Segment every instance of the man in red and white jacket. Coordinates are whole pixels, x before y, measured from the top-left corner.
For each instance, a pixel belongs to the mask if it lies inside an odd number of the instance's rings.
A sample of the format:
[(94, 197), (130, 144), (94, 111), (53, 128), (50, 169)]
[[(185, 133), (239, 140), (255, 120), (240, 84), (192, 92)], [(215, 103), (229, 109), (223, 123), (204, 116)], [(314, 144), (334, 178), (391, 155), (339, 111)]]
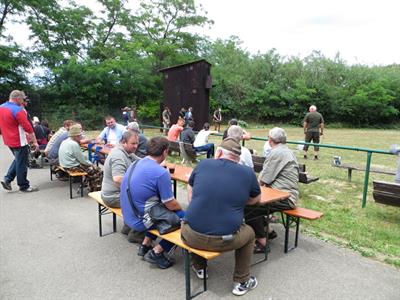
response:
[(22, 105), (26, 96), (23, 91), (15, 90), (10, 93), (9, 101), (0, 105), (0, 127), (3, 137), (4, 144), (9, 147), (14, 156), (14, 160), (8, 170), (6, 175), (1, 183), (4, 189), (8, 190), (12, 190), (11, 183), (17, 176), (17, 183), (21, 192), (32, 192), (37, 190), (37, 187), (31, 187), (27, 177), (29, 150), (29, 145), (28, 140), (32, 141), (34, 147), (37, 151), (39, 148), (32, 126), (28, 119), (27, 113)]

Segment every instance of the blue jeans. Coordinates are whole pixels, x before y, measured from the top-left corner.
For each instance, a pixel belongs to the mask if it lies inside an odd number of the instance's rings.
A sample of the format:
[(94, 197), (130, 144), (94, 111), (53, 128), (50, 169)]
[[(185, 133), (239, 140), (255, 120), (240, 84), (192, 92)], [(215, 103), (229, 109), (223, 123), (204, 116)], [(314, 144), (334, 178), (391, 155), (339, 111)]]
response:
[(14, 156), (14, 159), (8, 170), (8, 171), (4, 179), (6, 183), (11, 183), (17, 176), (17, 183), (20, 190), (26, 190), (31, 185), (27, 179), (28, 164), (29, 152), (29, 147), (27, 144), (26, 146), (13, 148), (9, 147)]
[[(160, 239), (159, 245), (163, 248), (165, 252), (169, 252), (172, 248), (175, 245), (171, 243), (162, 239), (161, 241)], [(184, 217), (185, 213), (185, 211), (181, 210), (175, 212), (178, 217), (182, 219)], [(158, 237), (152, 234), (147, 231), (145, 233), (145, 236), (150, 238), (150, 239), (154, 240)], [(151, 229), (153, 229), (152, 227)]]
[(208, 143), (208, 144), (198, 147), (194, 147), (194, 149), (196, 152), (200, 152), (207, 151), (207, 158), (213, 158), (214, 156), (214, 144), (212, 143)]

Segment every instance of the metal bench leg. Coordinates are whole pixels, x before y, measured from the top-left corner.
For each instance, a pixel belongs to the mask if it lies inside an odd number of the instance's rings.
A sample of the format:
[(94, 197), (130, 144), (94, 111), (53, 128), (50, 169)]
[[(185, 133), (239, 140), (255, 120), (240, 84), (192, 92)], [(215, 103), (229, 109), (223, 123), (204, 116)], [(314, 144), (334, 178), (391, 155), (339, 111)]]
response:
[(296, 221), (296, 230), (295, 241), (295, 245), (293, 249), (296, 248), (297, 248), (298, 243), (299, 231), (300, 222), (300, 218), (297, 218)]
[(72, 184), (72, 179), (73, 181), (72, 176), (68, 175), (69, 177), (70, 192), (70, 199), (73, 199)]
[(117, 228), (117, 223), (116, 214), (114, 213), (112, 213), (113, 219), (113, 232), (115, 233), (117, 231), (116, 226)]
[(289, 234), (289, 230), (290, 218), (287, 214), (286, 217), (286, 222), (284, 222), (285, 230), (285, 236), (284, 249), (284, 253), (287, 253), (288, 251)]
[(53, 175), (52, 177), (53, 173), (52, 170), (52, 166), (50, 163), (50, 169), (49, 167), (50, 173), (50, 180), (53, 181)]
[(204, 277), (203, 280), (203, 290), (206, 291), (207, 291), (207, 259), (203, 270)]
[(101, 204), (98, 204), (98, 212), (99, 228), (99, 236), (102, 237), (102, 208)]
[(84, 181), (84, 176), (79, 176), (81, 177), (81, 181), (80, 186), (81, 197), (83, 197), (83, 191), (84, 183), (83, 185)]
[(350, 168), (348, 168), (348, 181), (351, 182), (352, 174), (352, 169)]
[(190, 278), (190, 256), (189, 252), (185, 249), (183, 249), (184, 259), (185, 277), (186, 298), (186, 300), (190, 300), (191, 299), (191, 295)]

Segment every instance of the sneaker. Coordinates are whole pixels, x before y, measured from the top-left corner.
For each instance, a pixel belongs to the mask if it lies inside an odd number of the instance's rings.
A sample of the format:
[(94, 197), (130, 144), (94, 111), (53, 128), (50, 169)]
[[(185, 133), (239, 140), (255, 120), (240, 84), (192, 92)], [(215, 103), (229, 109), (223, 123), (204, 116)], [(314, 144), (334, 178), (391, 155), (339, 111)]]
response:
[(138, 249), (138, 256), (144, 257), (148, 251), (152, 249), (152, 246), (148, 246), (141, 244)]
[(11, 191), (12, 189), (11, 183), (7, 183), (6, 181), (1, 181), (1, 183), (2, 187), (6, 190)]
[(155, 250), (151, 250), (147, 252), (148, 253), (144, 256), (144, 260), (150, 263), (155, 264), (161, 269), (166, 269), (172, 266), (172, 262), (165, 257), (163, 252), (158, 254), (153, 251)]
[(237, 296), (241, 296), (247, 293), (248, 291), (253, 289), (256, 288), (257, 284), (258, 284), (257, 280), (255, 276), (250, 276), (249, 280), (243, 283), (234, 283), (234, 287), (233, 288), (232, 293)]
[(318, 160), (318, 156), (314, 156), (314, 160)]
[(38, 191), (38, 188), (36, 187), (30, 186), (26, 189), (22, 190), (19, 191), (22, 192), (26, 193)]
[(262, 245), (257, 241), (256, 240), (255, 245), (253, 250), (253, 254), (265, 254), (265, 252), (269, 253), (270, 251), (270, 250), (269, 246), (264, 246)]
[(271, 240), (276, 238), (277, 236), (277, 234), (274, 230), (268, 233), (268, 239)]
[[(204, 269), (196, 269), (192, 264), (192, 269), (195, 273), (198, 278), (200, 279), (204, 279)], [(208, 278), (208, 273), (206, 268), (206, 278)]]
[(303, 159), (307, 159), (307, 155), (302, 156), (305, 158)]

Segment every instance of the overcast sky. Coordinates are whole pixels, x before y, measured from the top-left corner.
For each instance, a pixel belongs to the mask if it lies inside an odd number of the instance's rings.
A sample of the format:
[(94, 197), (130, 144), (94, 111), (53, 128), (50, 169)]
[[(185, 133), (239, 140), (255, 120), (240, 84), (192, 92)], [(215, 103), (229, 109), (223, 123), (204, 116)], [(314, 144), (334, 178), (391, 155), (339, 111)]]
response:
[[(243, 41), (242, 47), (253, 53), (264, 52), (276, 47), (278, 53), (283, 56), (307, 56), (314, 50), (321, 51), (325, 56), (333, 58), (338, 51), (341, 57), (349, 64), (385, 65), (395, 63), (400, 64), (400, 0), (288, 0), (196, 0), (197, 5), (201, 4), (208, 13), (208, 17), (216, 22), (210, 29), (206, 28), (199, 30), (214, 39), (219, 38), (225, 39), (235, 34)], [(17, 41), (25, 41), (27, 31), (16, 27), (13, 34)], [(93, 7), (96, 0), (77, 0), (77, 2)], [(137, 1), (129, 0), (132, 7), (137, 5)]]
[(210, 30), (204, 32), (213, 38), (226, 38), (232, 35), (238, 36), (243, 42), (242, 46), (252, 53), (264, 52), (275, 47), (280, 55), (289, 56), (293, 55), (303, 57), (310, 54), (314, 50), (320, 51), (326, 56), (333, 58), (337, 52), (350, 64), (360, 63), (371, 65), (385, 65), (395, 63), (400, 64), (400, 0), (367, 0), (361, 1), (355, 0), (241, 0), (197, 0), (197, 3), (202, 4), (208, 15), (215, 23)]

